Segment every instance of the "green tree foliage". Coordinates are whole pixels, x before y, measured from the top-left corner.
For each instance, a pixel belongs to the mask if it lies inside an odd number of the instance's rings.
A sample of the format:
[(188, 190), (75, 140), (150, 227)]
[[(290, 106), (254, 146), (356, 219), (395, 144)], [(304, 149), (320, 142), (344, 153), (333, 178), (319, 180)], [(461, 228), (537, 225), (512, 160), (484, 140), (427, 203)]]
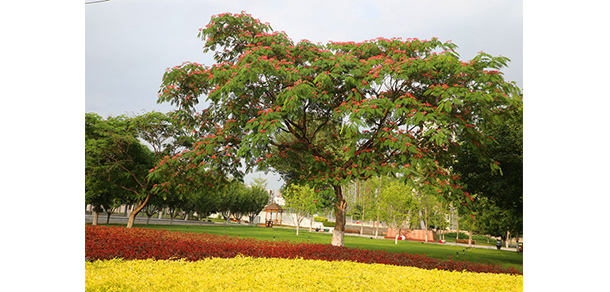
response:
[(488, 226), (502, 225), (497, 228), (489, 228), (489, 233), (498, 236), (496, 229), (501, 229), (505, 237), (507, 229), (512, 233), (522, 233), (523, 227), (523, 105), (521, 100), (517, 100), (505, 110), (511, 114), (498, 122), (492, 123), (482, 123), (478, 124), (484, 134), (491, 136), (494, 142), (489, 145), (486, 150), (489, 156), (496, 160), (502, 171), (492, 172), (466, 147), (461, 148), (457, 153), (454, 168), (460, 175), (462, 180), (466, 185), (466, 190), (471, 193), (476, 193), (481, 198), (488, 198), (480, 205), (490, 207), (486, 212), (495, 215), (484, 220), (497, 220), (497, 223), (487, 222)]
[(247, 216), (251, 226), (256, 218), (269, 201), (269, 193), (259, 185), (248, 187), (238, 180), (233, 180), (222, 193), (219, 200), (218, 208), (226, 223), (232, 215), (236, 219), (239, 224), (243, 216)]
[(251, 226), (253, 225), (255, 219), (260, 213), (268, 203), (270, 199), (269, 194), (266, 189), (258, 185), (254, 185), (247, 189), (249, 190), (246, 193), (248, 199), (244, 200), (245, 208), (244, 206), (245, 213), (248, 217)]
[[(412, 166), (425, 165), (430, 174), (424, 180), (441, 195), (469, 206), (456, 178), (445, 171), (459, 145), (453, 138), (459, 139), (479, 156), (491, 141), (475, 125), (505, 114), (503, 109), (520, 90), (512, 83), (505, 82), (500, 70), (510, 60), (505, 57), (495, 57), (482, 52), (469, 61), (461, 61), (455, 50), (457, 45), (434, 38), (430, 40), (379, 38), (362, 42), (330, 42), (326, 44), (314, 44), (306, 40), (295, 43), (283, 32), (273, 31), (270, 25), (244, 13), (215, 15), (199, 35), (204, 42), (204, 52), (214, 51), (216, 63), (210, 66), (189, 62), (168, 69), (164, 76), (157, 102), (169, 102), (178, 107), (177, 119), (194, 130), (194, 147), (180, 156), (163, 160), (157, 170), (172, 176), (167, 183), (178, 185), (190, 184), (189, 179), (222, 178), (229, 174), (239, 180), (243, 176), (238, 168), (244, 163), (247, 169), (267, 170), (276, 165), (283, 165), (290, 175), (284, 178), (290, 184), (312, 183), (327, 186), (319, 192), (331, 192), (337, 220), (332, 245), (343, 245), (346, 203), (341, 187), (356, 179), (364, 180), (375, 175), (402, 172), (405, 180), (422, 179)], [(206, 108), (200, 112), (196, 108), (202, 97), (206, 99)], [(497, 168), (491, 159), (481, 158), (490, 168)]]
[(400, 234), (401, 229), (408, 227), (413, 220), (415, 211), (417, 211), (418, 205), (411, 188), (402, 182), (396, 179), (394, 179), (386, 182), (380, 192), (380, 219), (388, 224), (392, 228), (397, 230), (395, 241), (397, 245), (397, 239)]
[(238, 199), (239, 193), (242, 187), (243, 187), (242, 183), (237, 180), (233, 180), (225, 185), (219, 192), (221, 197), (218, 210), (220, 214), (223, 218), (225, 223), (229, 221), (230, 217), (233, 215), (233, 211), (239, 209), (237, 206), (239, 203)]
[(151, 198), (146, 205), (143, 210), (144, 214), (148, 217), (147, 218), (146, 224), (149, 224), (151, 217), (160, 213), (166, 206), (165, 202), (161, 196), (151, 196)]
[(181, 149), (191, 147), (192, 145), (191, 137), (186, 133), (187, 129), (183, 127), (174, 119), (175, 113), (163, 113), (152, 111), (133, 116), (133, 121), (134, 127), (137, 132), (137, 137), (147, 143), (152, 149), (158, 162), (165, 156), (176, 154)]
[(136, 216), (146, 205), (154, 194), (160, 193), (165, 198), (169, 195), (181, 196), (186, 193), (178, 192), (175, 187), (169, 189), (164, 186), (157, 187), (156, 182), (161, 182), (162, 175), (158, 174), (154, 177), (150, 172), (160, 160), (176, 153), (181, 148), (190, 146), (185, 130), (174, 117), (172, 113), (166, 114), (155, 112), (151, 112), (131, 117), (126, 115), (111, 117), (105, 120), (97, 114), (91, 113), (86, 113), (86, 177), (89, 182), (87, 190), (100, 189), (100, 185), (93, 182), (98, 182), (104, 185), (114, 187), (114, 191), (105, 193), (116, 195), (121, 193), (116, 191), (117, 187), (129, 193), (122, 192), (120, 203), (136, 203), (136, 207), (130, 215), (127, 227), (132, 227)]
[[(137, 133), (132, 124), (132, 119), (126, 116), (111, 117), (105, 120), (95, 113), (87, 113), (85, 119), (85, 155), (86, 198), (93, 198), (92, 192), (103, 196), (96, 197), (107, 197), (103, 200), (119, 194), (116, 190), (121, 189), (129, 193), (130, 199), (138, 202), (138, 211), (143, 207), (150, 198), (152, 186), (147, 177), (149, 171), (154, 165), (154, 154), (137, 139)], [(131, 228), (137, 212), (133, 213), (127, 226)]]
[(221, 202), (221, 196), (219, 192), (215, 190), (210, 191), (202, 190), (199, 192), (194, 194), (192, 200), (194, 200), (194, 205), (195, 205), (194, 209), (198, 216), (198, 219), (201, 220), (208, 217), (210, 215), (219, 211), (219, 207)]
[(307, 185), (301, 185), (291, 184), (293, 185), (288, 185), (282, 193), (285, 201), (285, 207), (295, 214), (294, 218), (296, 225), (296, 234), (299, 235), (299, 227), (304, 218), (317, 212), (322, 205), (319, 201), (319, 197), (314, 190), (314, 189)]

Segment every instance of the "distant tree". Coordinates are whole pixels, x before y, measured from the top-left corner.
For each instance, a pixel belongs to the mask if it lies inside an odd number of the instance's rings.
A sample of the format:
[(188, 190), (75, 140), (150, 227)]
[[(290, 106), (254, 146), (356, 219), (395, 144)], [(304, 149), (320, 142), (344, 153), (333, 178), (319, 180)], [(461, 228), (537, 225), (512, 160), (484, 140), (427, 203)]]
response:
[(110, 183), (104, 180), (98, 180), (97, 183), (92, 180), (98, 179), (94, 176), (90, 175), (86, 175), (85, 192), (85, 202), (92, 205), (92, 211), (94, 216), (92, 221), (92, 225), (97, 225), (99, 221), (99, 213), (106, 211), (107, 215), (107, 224), (109, 223), (109, 219), (113, 210), (123, 202), (123, 198), (127, 195), (124, 190), (117, 188)]
[(488, 234), (492, 236), (501, 237), (501, 239), (507, 241), (507, 231), (518, 236), (522, 231), (523, 218), (518, 214), (514, 214), (511, 210), (507, 210), (499, 207), (494, 204), (494, 201), (486, 197), (479, 197), (475, 200), (476, 203), (475, 207), (477, 211), (476, 222), (477, 231), (481, 233)]
[(249, 195), (249, 191), (243, 182), (237, 181), (239, 180), (235, 180), (230, 186), (228, 190), (229, 195), (232, 199), (232, 204), (229, 205), (229, 209), (231, 214), (239, 225), (244, 215), (248, 213)]
[(438, 200), (438, 198), (434, 196), (430, 196), (430, 200), (428, 200), (428, 210), (429, 208), (428, 216), (429, 220), (427, 220), (428, 224), (428, 229), (432, 228), (436, 229), (438, 234), (441, 239), (445, 239), (443, 234), (446, 228), (449, 227), (449, 223), (448, 219), (450, 215), (450, 208), (451, 204), (450, 202)]
[[(458, 218), (460, 226), (468, 232), (468, 244), (470, 248), (472, 245), (472, 236), (474, 232), (478, 231), (478, 223), (476, 219), (477, 215), (479, 215), (479, 212), (472, 210), (466, 214), (459, 214)], [(459, 229), (458, 232), (456, 236), (456, 240), (459, 236)], [(477, 203), (473, 204), (474, 205)]]
[(145, 141), (155, 155), (156, 161), (160, 161), (165, 156), (169, 156), (174, 155), (185, 149), (192, 147), (192, 139), (187, 132), (187, 128), (182, 126), (175, 118), (175, 113), (171, 112), (167, 113), (153, 111), (132, 116), (134, 127), (137, 132), (137, 138)]
[[(326, 184), (334, 196), (333, 203), (336, 216), (336, 225), (331, 243), (340, 246), (344, 243), (345, 215), (347, 205), (341, 187), (356, 179), (364, 180), (380, 174), (404, 173), (403, 179), (410, 181), (419, 177), (411, 166), (429, 164), (436, 176), (427, 181), (452, 201), (465, 203), (460, 208), (468, 208), (467, 201), (455, 177), (445, 171), (459, 145), (453, 139), (463, 141), (488, 168), (497, 168), (493, 160), (486, 157), (483, 150), (492, 141), (473, 125), (479, 121), (487, 122), (505, 114), (503, 110), (520, 91), (514, 84), (506, 82), (498, 70), (507, 65), (509, 59), (480, 53), (468, 62), (460, 61), (454, 44), (433, 38), (429, 40), (380, 38), (363, 42), (330, 42), (326, 44), (314, 44), (306, 40), (295, 44), (284, 32), (272, 32), (271, 26), (243, 12), (239, 14), (227, 13), (213, 16), (209, 24), (198, 35), (205, 41), (204, 52), (219, 50), (213, 54), (217, 64), (209, 66), (188, 62), (170, 69), (164, 74), (158, 102), (169, 102), (178, 107), (178, 120), (194, 128), (196, 145), (177, 162), (167, 160), (161, 161), (169, 174), (181, 167), (192, 175), (175, 174), (167, 183), (186, 184), (185, 178), (208, 173), (197, 168), (201, 161), (212, 164), (219, 177), (229, 174), (238, 179), (244, 176), (238, 171), (243, 162), (247, 169), (268, 170), (280, 159), (286, 163), (287, 183), (302, 185), (311, 182)], [(207, 107), (199, 113), (196, 108), (201, 96), (205, 96)]]
[(413, 212), (417, 210), (417, 203), (413, 195), (412, 189), (410, 187), (396, 179), (389, 181), (382, 189), (380, 195), (380, 217), (382, 221), (387, 222), (390, 227), (396, 230), (395, 243), (396, 243), (402, 229), (408, 226), (408, 225), (411, 220)]
[(162, 197), (160, 196), (152, 196), (151, 198), (143, 210), (143, 211), (147, 217), (146, 225), (147, 224), (149, 224), (151, 218), (155, 215), (162, 211), (166, 206), (165, 205)]
[(121, 206), (123, 203), (123, 202), (120, 198), (116, 198), (116, 199), (111, 201), (104, 204), (102, 204), (102, 208), (106, 214), (107, 215), (106, 219), (106, 224), (109, 224), (109, 221), (111, 216), (117, 208)]
[(261, 189), (266, 190), (268, 185), (267, 180), (260, 176), (256, 178), (253, 178), (252, 186), (256, 186), (260, 188)]
[(285, 201), (285, 205), (290, 211), (294, 213), (293, 217), (296, 224), (296, 235), (298, 235), (300, 225), (304, 219), (309, 215), (313, 215), (318, 208), (318, 199), (319, 197), (312, 188), (307, 185), (297, 185), (293, 184), (286, 187), (286, 188), (282, 193)]
[(261, 185), (254, 185), (247, 189), (246, 195), (247, 193), (247, 199), (243, 201), (246, 205), (244, 209), (246, 214), (248, 217), (251, 227), (254, 223), (255, 218), (257, 217), (267, 204), (270, 198), (268, 193), (265, 188), (261, 187)]
[(229, 220), (232, 214), (231, 210), (234, 209), (233, 205), (237, 204), (237, 192), (230, 190), (237, 187), (238, 181), (233, 181), (224, 188), (220, 193), (219, 211), (220, 214), (223, 218), (225, 225)]
[(185, 199), (185, 197), (178, 195), (176, 190), (171, 189), (163, 193), (164, 197), (163, 198), (163, 204), (167, 210), (167, 213), (170, 217), (170, 225), (174, 225), (173, 224), (174, 219), (179, 217), (181, 213), (181, 208)]
[(207, 218), (210, 214), (218, 212), (221, 200), (221, 196), (219, 192), (215, 190), (205, 191), (207, 190), (201, 190), (200, 192), (195, 194), (193, 197), (195, 201), (195, 210), (197, 213), (199, 221), (200, 220)]

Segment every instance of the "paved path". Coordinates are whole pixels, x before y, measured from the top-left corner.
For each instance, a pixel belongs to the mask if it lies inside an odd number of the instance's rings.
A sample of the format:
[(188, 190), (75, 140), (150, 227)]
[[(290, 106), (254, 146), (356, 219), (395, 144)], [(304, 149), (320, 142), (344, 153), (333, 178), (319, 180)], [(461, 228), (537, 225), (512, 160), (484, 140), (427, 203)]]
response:
[[(194, 220), (190, 220), (186, 221), (182, 219), (174, 218), (172, 225), (191, 225), (210, 224), (214, 224), (211, 222), (202, 222)], [(109, 223), (120, 224), (127, 224), (128, 220), (128, 216), (121, 214), (112, 214)], [(156, 216), (152, 216), (150, 220), (149, 224), (170, 224), (171, 219), (165, 218), (160, 219)], [(100, 214), (98, 218), (98, 224), (106, 224), (107, 218), (107, 214)], [(134, 223), (141, 224), (145, 224), (148, 218), (146, 217), (137, 216)], [(85, 214), (85, 223), (92, 223), (93, 219), (93, 215)]]

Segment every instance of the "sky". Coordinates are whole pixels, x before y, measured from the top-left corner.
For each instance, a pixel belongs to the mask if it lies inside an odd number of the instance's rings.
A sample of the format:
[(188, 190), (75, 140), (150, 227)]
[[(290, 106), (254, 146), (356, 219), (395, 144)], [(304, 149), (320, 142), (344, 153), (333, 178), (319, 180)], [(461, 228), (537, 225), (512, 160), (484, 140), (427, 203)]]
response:
[[(214, 63), (211, 52), (207, 54), (202, 53), (203, 42), (197, 36), (199, 28), (205, 27), (213, 15), (229, 12), (238, 13), (245, 11), (263, 22), (269, 22), (275, 31), (285, 31), (295, 43), (305, 38), (314, 43), (325, 43), (329, 41), (363, 41), (381, 37), (390, 38), (394, 37), (428, 39), (438, 37), (442, 42), (451, 41), (458, 46), (458, 52), (464, 61), (472, 59), (480, 51), (496, 56), (501, 55), (512, 60), (504, 71), (506, 80), (514, 81), (523, 89), (523, 1), (502, 0), (438, 1), (231, 1), (207, 1), (111, 0), (85, 5), (85, 111), (96, 113), (104, 117), (152, 111), (167, 112), (174, 109), (170, 104), (156, 104), (157, 97), (163, 74), (167, 68), (189, 61), (210, 65)], [(246, 183), (259, 176), (266, 178), (270, 189), (279, 189), (283, 183), (277, 175), (256, 173), (246, 176)]]

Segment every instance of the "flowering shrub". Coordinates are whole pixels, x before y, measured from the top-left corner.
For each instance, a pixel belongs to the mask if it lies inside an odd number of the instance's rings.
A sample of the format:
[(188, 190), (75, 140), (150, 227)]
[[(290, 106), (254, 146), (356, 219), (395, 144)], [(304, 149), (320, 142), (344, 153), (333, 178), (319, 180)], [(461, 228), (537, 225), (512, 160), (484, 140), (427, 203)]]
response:
[(295, 258), (330, 261), (349, 261), (363, 263), (375, 263), (399, 266), (410, 266), (429, 270), (434, 269), (450, 271), (465, 271), (481, 273), (496, 273), (523, 274), (514, 268), (507, 269), (497, 265), (475, 263), (464, 261), (442, 260), (421, 255), (415, 255), (404, 253), (391, 253), (383, 251), (341, 247), (324, 244), (311, 244), (280, 241), (271, 242), (252, 239), (204, 234), (140, 228), (129, 228), (85, 225), (85, 256), (87, 261), (121, 258), (127, 260), (155, 259), (159, 260), (174, 259), (184, 259), (188, 261), (195, 261), (210, 258), (233, 258), (239, 255), (257, 258)]
[(85, 262), (85, 291), (91, 291), (423, 291), (523, 291), (523, 276), (503, 274), (481, 274), (477, 273), (420, 269), (412, 267), (405, 267), (337, 261), (332, 262), (315, 260), (239, 257), (229, 259), (214, 258), (192, 262), (183, 260), (169, 261), (165, 260), (157, 261), (151, 259), (127, 261), (119, 259), (89, 262)]

